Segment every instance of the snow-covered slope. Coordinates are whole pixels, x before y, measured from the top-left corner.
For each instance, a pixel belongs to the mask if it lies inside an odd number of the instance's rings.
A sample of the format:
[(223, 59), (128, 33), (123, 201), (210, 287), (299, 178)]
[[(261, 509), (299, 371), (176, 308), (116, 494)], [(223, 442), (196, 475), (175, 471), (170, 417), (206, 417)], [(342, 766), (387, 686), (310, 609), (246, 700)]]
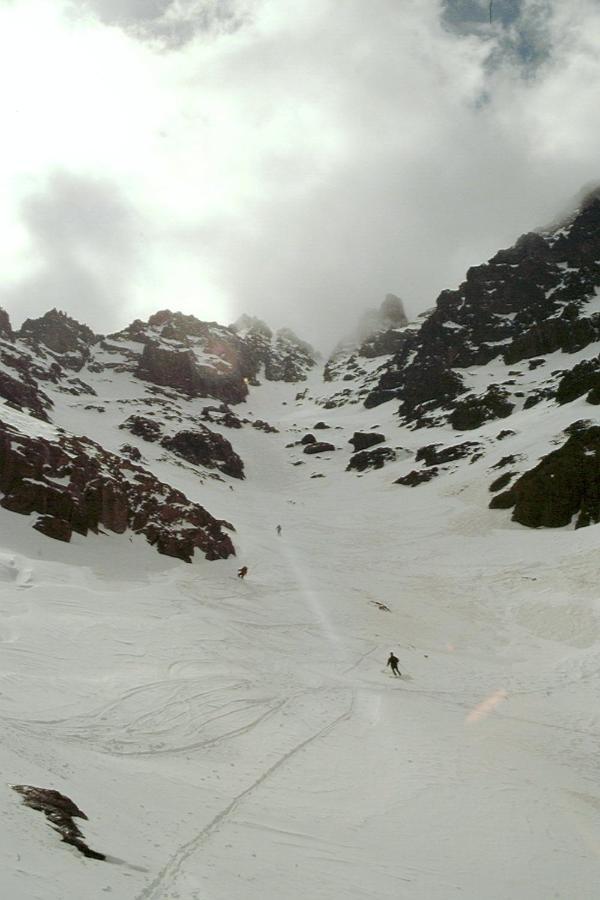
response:
[[(600, 226), (586, 206), (582, 216), (540, 238), (551, 252), (564, 237), (574, 273), (560, 268), (562, 257), (540, 260), (537, 240), (517, 244), (517, 263), (498, 257), (415, 326), (394, 322), (366, 342), (341, 348), (321, 374), (304, 343), (247, 318), (230, 329), (166, 312), (102, 340), (56, 312), (16, 334), (0, 315), (0, 469), (4, 494), (0, 503), (0, 761), (7, 785), (0, 793), (2, 894), (12, 900), (169, 900), (413, 898), (420, 900), (589, 900), (596, 899), (600, 805), (596, 758), (600, 725), (596, 697), (600, 683), (600, 607), (597, 584), (599, 489), (597, 273), (591, 261)], [(61, 791), (88, 815), (80, 824), (87, 845), (107, 859), (89, 859), (67, 844), (9, 785), (29, 785)], [(506, 348), (519, 340), (508, 303), (521, 304), (521, 319), (559, 344), (514, 360)], [(32, 527), (41, 515), (50, 531), (72, 513), (91, 516), (65, 540), (54, 540)], [(567, 279), (554, 292), (513, 288), (528, 268), (533, 277)], [(202, 546), (190, 527), (211, 527), (213, 540), (231, 540), (237, 556)], [(138, 502), (164, 523), (163, 547), (140, 526)], [(430, 389), (433, 361), (438, 365), (437, 393), (408, 410), (406, 390)], [(206, 550), (186, 564), (173, 553), (184, 541)], [(533, 504), (552, 528), (523, 527)], [(482, 305), (480, 286), (494, 275), (498, 297)], [(559, 291), (570, 291), (571, 314), (553, 309)], [(385, 667), (391, 649), (400, 657), (401, 680)]]
[[(378, 471), (345, 472), (353, 432), (381, 431), (397, 445), (416, 450), (423, 433), (398, 428), (393, 403), (371, 410), (351, 405), (325, 411), (309, 399), (323, 389), (315, 374), (304, 399), (295, 401), (296, 386), (276, 383), (256, 387), (235, 413), (272, 422), (279, 434), (246, 427), (228, 431), (247, 467), (245, 481), (199, 479), (194, 468), (180, 467), (137, 438), (155, 471), (235, 525), (238, 560), (185, 564), (158, 555), (135, 535), (74, 536), (70, 545), (51, 541), (31, 529), (26, 518), (3, 512), (1, 710), (3, 729), (0, 756), (6, 781), (57, 789), (72, 798), (89, 816), (82, 828), (89, 846), (108, 855), (106, 862), (87, 859), (65, 844), (8, 786), (0, 796), (6, 836), (1, 848), (4, 894), (13, 898), (191, 898), (415, 897), (440, 900), (453, 896), (491, 900), (596, 896), (600, 797), (596, 783), (597, 713), (600, 630), (596, 583), (597, 529), (527, 530), (487, 507), (486, 460), (457, 462), (457, 469), (415, 490), (391, 483), (414, 463), (404, 454)], [(124, 386), (99, 374), (94, 386), (105, 413), (85, 409), (80, 398), (64, 395), (56, 413), (76, 431), (101, 429), (105, 446), (117, 445)], [(539, 407), (528, 412), (548, 435), (506, 437), (514, 450), (538, 452), (563, 421), (566, 408), (557, 406), (551, 426)], [(321, 419), (330, 428), (320, 432), (339, 450), (308, 456), (295, 443)], [(395, 681), (384, 665), (391, 648), (398, 652), (403, 679)], [(241, 563), (250, 567), (244, 582), (235, 576)], [(449, 425), (432, 434), (448, 440)]]

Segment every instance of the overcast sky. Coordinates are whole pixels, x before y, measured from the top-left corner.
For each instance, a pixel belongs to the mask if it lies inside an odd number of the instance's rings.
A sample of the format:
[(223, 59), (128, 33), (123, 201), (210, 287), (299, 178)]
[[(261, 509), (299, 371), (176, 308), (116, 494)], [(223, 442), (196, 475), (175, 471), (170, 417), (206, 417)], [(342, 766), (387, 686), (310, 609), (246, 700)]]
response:
[(481, 262), (522, 233), (555, 218), (584, 184), (600, 181), (600, 9), (599, 0), (493, 0), (491, 23), (487, 0), (93, 0), (0, 0), (0, 79), (2, 98), (0, 241), (0, 301), (16, 324), (56, 306), (105, 333), (165, 306), (228, 323), (244, 312), (259, 315), (276, 327), (287, 324), (325, 350), (352, 326), (357, 316), (392, 291), (402, 297), (412, 315), (432, 306), (440, 289), (457, 286), (469, 265)]

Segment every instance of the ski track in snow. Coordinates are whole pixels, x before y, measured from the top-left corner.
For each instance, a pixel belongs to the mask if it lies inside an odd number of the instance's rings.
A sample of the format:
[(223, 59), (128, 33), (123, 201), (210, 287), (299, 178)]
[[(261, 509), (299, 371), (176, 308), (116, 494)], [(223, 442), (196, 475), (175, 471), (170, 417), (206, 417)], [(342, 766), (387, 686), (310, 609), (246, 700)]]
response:
[[(280, 435), (221, 429), (246, 462), (247, 481), (200, 479), (194, 467), (173, 465), (160, 449), (130, 436), (158, 475), (236, 526), (237, 560), (188, 566), (159, 556), (140, 539), (101, 535), (62, 546), (32, 531), (26, 518), (0, 513), (6, 525), (0, 561), (0, 761), (7, 780), (56, 788), (71, 796), (90, 816), (83, 829), (90, 845), (108, 854), (110, 865), (88, 861), (64, 847), (38, 814), (21, 808), (9, 790), (0, 799), (7, 825), (0, 883), (10, 900), (133, 900), (305, 900), (450, 900), (596, 900), (600, 835), (597, 692), (600, 682), (600, 601), (597, 585), (597, 529), (528, 532), (487, 507), (494, 454), (414, 490), (391, 484), (415, 465), (410, 457), (360, 477), (344, 471), (351, 432), (376, 427), (412, 451), (426, 443), (456, 441), (456, 434), (441, 427), (425, 434), (398, 429), (393, 403), (369, 411), (356, 405), (331, 410), (293, 400), (297, 385), (265, 384), (239, 410), (278, 425)], [(131, 379), (117, 372), (111, 379), (89, 375), (108, 411), (100, 417), (77, 399), (55, 394), (60, 422), (116, 451), (124, 438), (118, 426), (132, 409), (115, 401), (132, 393)], [(575, 413), (541, 407), (529, 413), (527, 430), (503, 442), (497, 453), (518, 452), (535, 459)], [(341, 429), (327, 432), (338, 450), (319, 459), (285, 447), (321, 419)], [(384, 665), (390, 649), (396, 650), (405, 679), (394, 679)], [(309, 396), (325, 390), (315, 374), (306, 384)], [(245, 582), (234, 575), (241, 564), (250, 566)], [(492, 442), (498, 422), (481, 431)]]

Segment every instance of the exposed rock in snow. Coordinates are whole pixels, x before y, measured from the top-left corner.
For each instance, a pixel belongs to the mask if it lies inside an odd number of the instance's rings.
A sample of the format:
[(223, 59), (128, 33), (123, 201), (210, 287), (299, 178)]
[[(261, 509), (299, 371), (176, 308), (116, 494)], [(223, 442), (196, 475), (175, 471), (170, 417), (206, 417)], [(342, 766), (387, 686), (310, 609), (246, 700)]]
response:
[(365, 450), (373, 446), (386, 440), (385, 435), (373, 432), (363, 433), (365, 432), (355, 432), (348, 442), (353, 446), (353, 452)]
[(562, 447), (548, 454), (532, 469), (521, 476), (508, 491), (497, 495), (490, 501), (490, 508), (513, 508), (512, 520), (529, 527), (546, 527), (551, 528), (569, 525), (574, 518), (576, 528), (600, 522), (600, 426), (582, 423), (581, 427), (570, 427), (571, 434)]
[(86, 857), (105, 861), (106, 856), (89, 848), (84, 840), (84, 836), (73, 820), (75, 818), (88, 819), (85, 813), (80, 810), (68, 797), (55, 790), (35, 787), (28, 785), (10, 785), (14, 790), (22, 795), (24, 805), (32, 809), (43, 812), (52, 828), (61, 835), (62, 841), (75, 847)]
[(224, 474), (240, 479), (244, 479), (244, 466), (243, 462), (226, 438), (200, 424), (195, 431), (184, 430), (162, 440), (162, 446), (194, 465), (201, 465), (207, 468), (216, 468)]
[(91, 440), (62, 434), (33, 435), (19, 429), (14, 415), (10, 423), (0, 418), (0, 490), (3, 494), (0, 505), (5, 509), (26, 515), (36, 512), (45, 517), (35, 526), (49, 536), (65, 540), (70, 539), (69, 528), (81, 535), (98, 531), (100, 526), (121, 534), (128, 528), (143, 535), (159, 552), (191, 562), (196, 547), (209, 559), (225, 558), (235, 552), (231, 540), (221, 529), (229, 524), (215, 519), (200, 505), (190, 502), (184, 494), (161, 482), (148, 471), (115, 454), (110, 453)]

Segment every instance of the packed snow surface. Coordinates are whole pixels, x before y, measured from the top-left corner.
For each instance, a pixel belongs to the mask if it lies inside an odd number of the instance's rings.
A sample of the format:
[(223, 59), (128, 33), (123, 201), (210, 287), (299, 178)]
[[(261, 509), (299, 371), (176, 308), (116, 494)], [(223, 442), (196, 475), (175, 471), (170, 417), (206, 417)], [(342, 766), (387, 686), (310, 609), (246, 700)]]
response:
[[(599, 528), (530, 531), (511, 523), (507, 512), (487, 510), (490, 458), (412, 490), (391, 482), (412, 467), (407, 459), (361, 477), (345, 471), (352, 431), (380, 427), (391, 446), (417, 447), (441, 436), (398, 429), (393, 403), (370, 411), (357, 406), (325, 411), (309, 402), (294, 403), (297, 384), (257, 387), (237, 412), (276, 424), (281, 433), (266, 435), (251, 428), (225, 432), (246, 463), (246, 482), (201, 481), (192, 469), (155, 458), (152, 470), (236, 526), (237, 559), (188, 565), (161, 556), (136, 536), (97, 535), (62, 545), (33, 531), (27, 518), (1, 511), (0, 596), (0, 762), (6, 784), (0, 795), (2, 896), (14, 900), (334, 900), (506, 900), (597, 899), (600, 846), (599, 686), (600, 638), (598, 571)], [(107, 855), (106, 863), (86, 858), (64, 844), (39, 813), (22, 806), (13, 782), (53, 788), (71, 797), (90, 819), (80, 824), (90, 847)], [(93, 432), (94, 414), (63, 400), (72, 428), (112, 448), (126, 437), (110, 417), (121, 387), (116, 380), (94, 383), (107, 409)], [(318, 459), (284, 448), (321, 418), (333, 427), (322, 435), (340, 448)], [(556, 428), (543, 433), (542, 403), (538, 446), (530, 434), (503, 442), (497, 452), (545, 453)], [(399, 656), (403, 679), (395, 679), (385, 663), (391, 649)], [(242, 564), (250, 568), (245, 581), (235, 576)], [(148, 457), (157, 449), (138, 443)]]

